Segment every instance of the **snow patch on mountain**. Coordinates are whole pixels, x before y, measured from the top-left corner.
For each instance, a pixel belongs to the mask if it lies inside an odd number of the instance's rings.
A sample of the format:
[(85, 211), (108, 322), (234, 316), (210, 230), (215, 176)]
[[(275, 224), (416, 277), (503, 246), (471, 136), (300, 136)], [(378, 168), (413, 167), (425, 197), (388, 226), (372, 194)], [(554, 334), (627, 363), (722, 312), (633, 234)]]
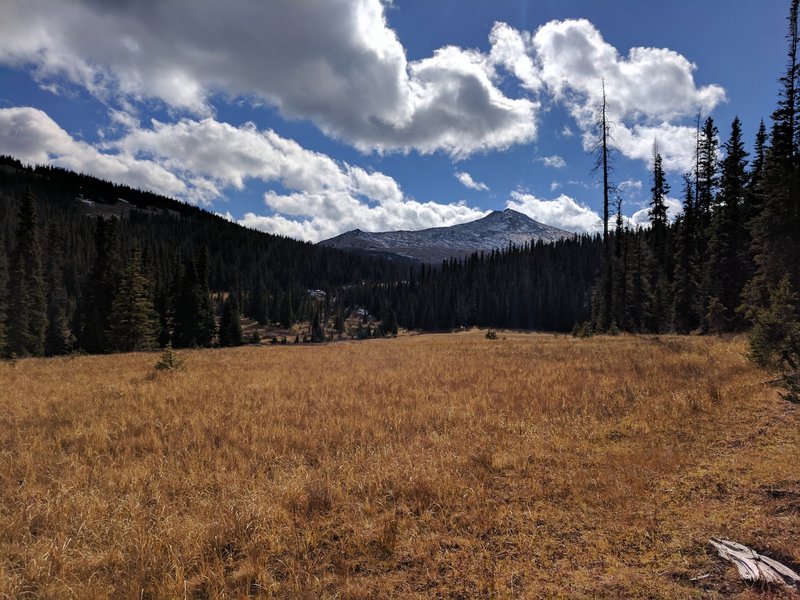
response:
[(482, 218), (471, 222), (448, 227), (439, 227), (415, 231), (367, 232), (357, 229), (323, 241), (320, 245), (342, 249), (377, 254), (394, 255), (423, 262), (434, 263), (453, 257), (460, 258), (476, 252), (507, 248), (509, 244), (520, 245), (537, 241), (552, 242), (576, 235), (567, 231), (538, 222), (519, 212), (509, 209), (494, 211)]

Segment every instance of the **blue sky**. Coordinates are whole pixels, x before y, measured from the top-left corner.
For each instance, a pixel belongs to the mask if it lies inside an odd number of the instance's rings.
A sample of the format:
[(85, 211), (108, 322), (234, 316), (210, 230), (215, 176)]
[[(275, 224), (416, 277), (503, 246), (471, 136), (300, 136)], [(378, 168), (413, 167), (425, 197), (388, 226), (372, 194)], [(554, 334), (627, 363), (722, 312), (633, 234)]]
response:
[(358, 227), (371, 231), (449, 225), (478, 218), (488, 210), (512, 207), (546, 223), (577, 231), (596, 231), (601, 204), (589, 152), (592, 119), (604, 78), (618, 151), (614, 179), (622, 191), (624, 213), (634, 224), (645, 221), (653, 140), (657, 140), (673, 186), (672, 212), (678, 211), (679, 176), (691, 166), (694, 114), (712, 115), (724, 141), (734, 115), (741, 117), (749, 146), (759, 123), (774, 110), (785, 54), (787, 0), (696, 1), (483, 0), (325, 0), (246, 0), (102, 1), (9, 0), (0, 5), (0, 152), (33, 163), (52, 163), (199, 204), (250, 227), (315, 241)]

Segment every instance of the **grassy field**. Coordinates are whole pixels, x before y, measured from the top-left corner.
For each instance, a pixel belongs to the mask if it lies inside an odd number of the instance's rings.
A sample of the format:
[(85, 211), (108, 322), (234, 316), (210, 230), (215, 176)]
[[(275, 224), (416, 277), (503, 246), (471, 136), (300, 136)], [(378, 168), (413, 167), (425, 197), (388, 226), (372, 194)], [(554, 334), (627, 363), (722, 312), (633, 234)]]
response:
[(750, 589), (707, 546), (709, 536), (728, 537), (795, 566), (800, 562), (800, 411), (762, 383), (770, 377), (746, 361), (744, 342), (707, 338), (602, 337), (583, 340), (547, 335), (503, 333), (493, 342), (476, 332), (313, 346), (272, 346), (181, 352), (186, 367), (181, 372), (155, 372), (156, 353), (22, 361), (0, 364), (0, 598), (236, 598), (252, 596), (295, 598), (608, 598), (791, 597), (787, 591)]

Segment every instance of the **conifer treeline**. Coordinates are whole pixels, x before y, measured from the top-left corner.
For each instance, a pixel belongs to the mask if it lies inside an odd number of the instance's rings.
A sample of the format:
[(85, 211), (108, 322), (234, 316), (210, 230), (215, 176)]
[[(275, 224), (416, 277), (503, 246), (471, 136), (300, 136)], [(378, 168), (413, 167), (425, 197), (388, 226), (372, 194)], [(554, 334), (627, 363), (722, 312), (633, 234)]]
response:
[[(683, 211), (672, 226), (667, 223), (664, 200), (667, 190), (660, 154), (654, 149), (650, 225), (648, 231), (632, 232), (618, 226), (614, 236), (615, 254), (609, 268), (614, 289), (610, 299), (596, 292), (593, 305), (593, 325), (602, 332), (614, 327), (634, 331), (719, 332), (741, 330), (752, 324), (758, 312), (771, 304), (780, 288), (790, 294), (800, 289), (800, 124), (797, 118), (800, 71), (797, 60), (798, 40), (798, 0), (792, 0), (789, 21), (787, 71), (781, 79), (782, 87), (769, 136), (762, 120), (751, 156), (744, 147), (741, 121), (736, 117), (720, 150), (717, 126), (709, 116), (698, 130), (695, 170), (683, 176)], [(643, 254), (644, 275), (635, 298), (629, 297), (638, 267), (628, 258), (637, 253)]]
[(398, 277), (398, 267), (386, 262), (245, 229), (208, 212), (162, 197), (53, 167), (26, 167), (12, 157), (0, 157), (0, 354), (22, 356), (55, 355), (77, 350), (93, 353), (147, 349), (168, 344), (179, 347), (241, 344), (240, 313), (264, 324), (268, 322), (288, 327), (297, 320), (311, 321), (320, 304), (307, 292), (311, 288), (329, 289), (371, 281), (392, 281)]

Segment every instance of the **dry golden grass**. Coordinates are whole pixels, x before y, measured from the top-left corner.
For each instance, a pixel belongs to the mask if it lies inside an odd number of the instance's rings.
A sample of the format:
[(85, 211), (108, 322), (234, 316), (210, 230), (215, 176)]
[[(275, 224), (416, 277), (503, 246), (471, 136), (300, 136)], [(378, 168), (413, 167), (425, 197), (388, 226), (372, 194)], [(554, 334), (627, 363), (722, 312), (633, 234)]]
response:
[(184, 371), (155, 373), (156, 353), (22, 361), (0, 365), (0, 596), (7, 598), (234, 598), (251, 596), (327, 598), (748, 597), (787, 597), (788, 591), (748, 589), (706, 546), (709, 536), (729, 537), (789, 563), (800, 562), (800, 413), (761, 383), (769, 377), (746, 362), (743, 342), (703, 338), (606, 337), (583, 340), (545, 335), (502, 333), (495, 342), (473, 332), (317, 346), (273, 346), (182, 352)]

